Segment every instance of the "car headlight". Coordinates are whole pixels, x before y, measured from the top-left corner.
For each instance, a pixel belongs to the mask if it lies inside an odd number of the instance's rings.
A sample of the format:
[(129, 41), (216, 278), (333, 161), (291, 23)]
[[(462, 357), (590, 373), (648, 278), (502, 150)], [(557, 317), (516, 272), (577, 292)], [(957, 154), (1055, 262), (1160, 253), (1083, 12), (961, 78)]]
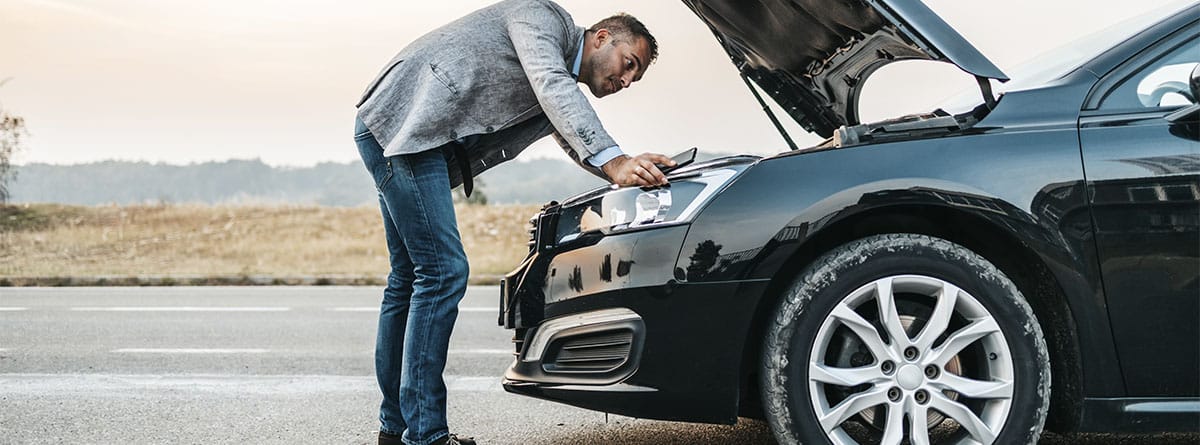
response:
[(736, 176), (740, 169), (723, 168), (703, 172), (693, 176), (673, 178), (668, 186), (648, 189), (637, 187), (618, 188), (614, 186), (599, 189), (573, 198), (564, 203), (560, 212), (555, 238), (558, 243), (571, 241), (586, 233), (598, 231), (605, 234), (654, 226), (689, 222), (705, 203)]

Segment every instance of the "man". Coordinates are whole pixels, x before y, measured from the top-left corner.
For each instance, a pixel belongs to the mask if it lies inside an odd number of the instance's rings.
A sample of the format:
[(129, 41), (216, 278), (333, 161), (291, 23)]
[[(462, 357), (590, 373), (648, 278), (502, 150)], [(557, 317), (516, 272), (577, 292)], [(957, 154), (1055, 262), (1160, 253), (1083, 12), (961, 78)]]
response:
[(484, 8), (420, 37), (391, 60), (366, 90), (359, 102), (354, 140), (379, 192), (391, 268), (381, 307), (376, 348), (377, 379), (383, 395), (380, 414), (379, 444), (475, 444), (473, 440), (449, 434), (446, 418), (446, 390), (442, 375), (458, 303), (465, 293), (468, 266), (456, 224), (450, 189), (461, 183), (469, 195), (474, 175), (512, 158), (540, 138), (553, 134), (569, 156), (583, 168), (618, 185), (653, 186), (667, 181), (655, 164), (674, 165), (668, 157), (649, 153), (632, 157), (625, 155), (605, 129), (576, 83), (584, 83), (596, 98), (615, 93), (638, 81), (657, 56), (657, 42), (637, 19), (625, 14), (613, 16), (586, 30), (575, 25), (568, 13), (550, 0), (508, 0)]

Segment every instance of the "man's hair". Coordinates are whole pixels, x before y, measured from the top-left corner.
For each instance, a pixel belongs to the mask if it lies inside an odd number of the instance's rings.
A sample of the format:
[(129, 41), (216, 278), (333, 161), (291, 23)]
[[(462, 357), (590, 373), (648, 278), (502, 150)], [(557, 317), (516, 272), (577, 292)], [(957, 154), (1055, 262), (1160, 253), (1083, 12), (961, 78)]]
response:
[(615, 40), (619, 40), (630, 37), (640, 37), (645, 39), (649, 47), (650, 53), (650, 59), (647, 64), (653, 63), (657, 59), (658, 53), (658, 47), (656, 39), (650, 33), (642, 22), (633, 16), (622, 12), (601, 20), (588, 29), (587, 32), (594, 33), (602, 29), (606, 29), (613, 35)]

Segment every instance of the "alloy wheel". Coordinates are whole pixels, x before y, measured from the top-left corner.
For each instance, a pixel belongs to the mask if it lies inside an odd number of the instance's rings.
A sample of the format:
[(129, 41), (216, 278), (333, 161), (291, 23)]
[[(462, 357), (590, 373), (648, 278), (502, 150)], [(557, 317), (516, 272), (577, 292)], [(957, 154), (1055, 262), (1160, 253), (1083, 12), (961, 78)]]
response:
[[(898, 444), (905, 440), (914, 445), (930, 443), (930, 432), (937, 428), (949, 429), (958, 442), (991, 444), (1002, 429), (1010, 411), (1014, 392), (1014, 365), (1004, 334), (990, 312), (976, 298), (948, 281), (921, 275), (898, 275), (881, 278), (862, 286), (844, 297), (820, 326), (813, 343), (807, 371), (811, 405), (826, 436), (835, 444), (858, 443), (845, 427), (852, 418), (866, 418), (879, 428), (881, 444)], [(870, 363), (849, 367), (844, 359), (847, 341), (869, 354)], [(929, 308), (917, 316), (912, 307)]]

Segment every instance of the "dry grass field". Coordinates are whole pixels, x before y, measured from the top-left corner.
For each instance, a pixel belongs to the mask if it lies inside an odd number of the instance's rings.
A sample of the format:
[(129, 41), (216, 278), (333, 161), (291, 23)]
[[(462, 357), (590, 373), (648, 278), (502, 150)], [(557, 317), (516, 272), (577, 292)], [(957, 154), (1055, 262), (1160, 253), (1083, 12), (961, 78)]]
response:
[[(387, 252), (378, 207), (339, 208), (310, 206), (226, 206), (168, 205), (79, 207), (48, 204), (0, 206), (0, 284), (54, 284), (54, 279), (99, 277), (138, 285), (128, 277), (157, 277), (159, 284), (204, 283), (206, 277), (255, 277), (259, 278), (331, 277), (365, 283), (380, 283), (388, 270)], [(472, 268), (472, 283), (490, 283), (516, 266), (526, 253), (527, 219), (538, 210), (536, 206), (463, 206), (457, 208), (460, 230)]]

